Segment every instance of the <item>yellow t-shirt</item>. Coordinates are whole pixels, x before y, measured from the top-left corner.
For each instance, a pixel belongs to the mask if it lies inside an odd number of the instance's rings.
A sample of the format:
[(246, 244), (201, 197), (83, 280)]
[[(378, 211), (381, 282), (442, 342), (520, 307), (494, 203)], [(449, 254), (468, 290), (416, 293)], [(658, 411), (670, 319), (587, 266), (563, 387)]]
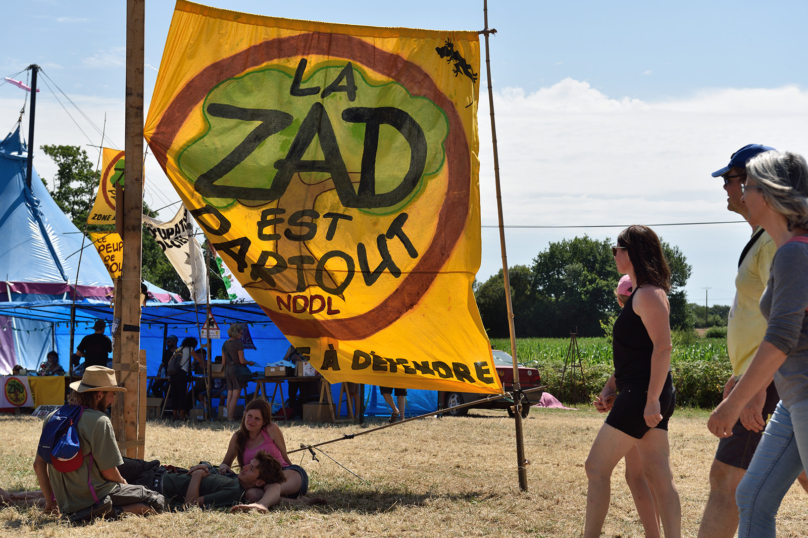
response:
[(745, 256), (738, 270), (735, 282), (736, 288), (736, 295), (729, 314), (728, 327), (728, 352), (734, 375), (739, 376), (744, 373), (762, 341), (766, 331), (767, 324), (759, 309), (759, 301), (768, 282), (772, 260), (777, 249), (776, 245), (768, 233), (764, 232)]

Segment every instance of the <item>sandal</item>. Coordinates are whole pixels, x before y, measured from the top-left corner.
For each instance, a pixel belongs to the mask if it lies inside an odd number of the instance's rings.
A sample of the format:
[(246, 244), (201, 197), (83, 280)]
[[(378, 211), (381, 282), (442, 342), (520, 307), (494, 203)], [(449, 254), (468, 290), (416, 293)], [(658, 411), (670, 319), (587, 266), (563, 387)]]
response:
[(398, 421), (399, 421), (399, 416), (401, 416), (397, 413), (393, 414), (392, 413), (388, 422), (390, 423), (394, 423)]

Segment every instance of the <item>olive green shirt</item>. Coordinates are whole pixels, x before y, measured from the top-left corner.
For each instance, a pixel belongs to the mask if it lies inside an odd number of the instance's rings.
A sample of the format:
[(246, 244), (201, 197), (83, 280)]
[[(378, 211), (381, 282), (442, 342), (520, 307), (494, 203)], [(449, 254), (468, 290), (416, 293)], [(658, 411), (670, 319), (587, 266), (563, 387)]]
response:
[[(104, 413), (86, 408), (78, 423), (78, 432), (82, 454), (84, 455), (84, 463), (76, 470), (69, 473), (60, 473), (52, 465), (48, 465), (49, 478), (59, 510), (63, 513), (72, 513), (93, 505), (95, 502), (88, 486), (88, 472), (98, 500), (112, 493), (120, 487), (117, 483), (106, 480), (101, 474), (100, 470), (108, 470), (122, 464), (123, 460), (119, 451), (110, 419)], [(92, 469), (88, 471), (89, 453), (93, 456)], [(55, 411), (46, 417), (45, 424), (54, 415)]]
[[(208, 464), (211, 469), (211, 474), (202, 478), (200, 484), (199, 493), (204, 499), (204, 506), (210, 508), (231, 506), (240, 502), (245, 492), (238, 479), (234, 476), (227, 476), (219, 475), (216, 468)], [(175, 506), (185, 504), (185, 497), (192, 478), (190, 474), (180, 473), (166, 473), (163, 479), (163, 494), (166, 500)]]

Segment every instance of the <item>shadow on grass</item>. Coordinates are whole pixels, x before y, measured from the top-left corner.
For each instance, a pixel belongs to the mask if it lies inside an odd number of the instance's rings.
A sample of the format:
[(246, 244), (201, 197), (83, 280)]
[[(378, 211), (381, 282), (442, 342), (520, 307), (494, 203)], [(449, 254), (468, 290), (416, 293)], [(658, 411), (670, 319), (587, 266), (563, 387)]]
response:
[(295, 505), (288, 508), (292, 510), (314, 510), (324, 513), (342, 512), (369, 515), (385, 513), (399, 507), (421, 507), (431, 503), (439, 502), (464, 503), (477, 504), (499, 498), (500, 494), (494, 494), (489, 491), (472, 491), (461, 493), (417, 493), (373, 490), (373, 489), (358, 490), (348, 489), (320, 489), (310, 493), (310, 496), (322, 497), (328, 501), (328, 505)]

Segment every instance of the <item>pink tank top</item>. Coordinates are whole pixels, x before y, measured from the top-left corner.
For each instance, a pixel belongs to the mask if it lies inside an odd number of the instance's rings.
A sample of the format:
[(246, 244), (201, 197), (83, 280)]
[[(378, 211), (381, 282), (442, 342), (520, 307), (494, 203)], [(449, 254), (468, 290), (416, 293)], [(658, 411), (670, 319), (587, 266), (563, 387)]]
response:
[(258, 452), (262, 450), (279, 461), (284, 468), (290, 465), (283, 457), (280, 450), (265, 429), (262, 429), (261, 432), (265, 441), (255, 448), (245, 448), (243, 462), (247, 463), (254, 459)]

